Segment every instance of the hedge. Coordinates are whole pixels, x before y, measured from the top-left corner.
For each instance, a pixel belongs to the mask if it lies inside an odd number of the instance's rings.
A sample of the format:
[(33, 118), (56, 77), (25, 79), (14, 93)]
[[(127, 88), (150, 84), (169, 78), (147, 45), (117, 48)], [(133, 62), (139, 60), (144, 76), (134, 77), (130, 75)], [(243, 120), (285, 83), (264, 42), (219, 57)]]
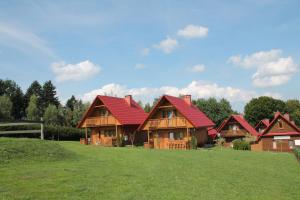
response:
[[(85, 137), (85, 131), (82, 129), (78, 129), (73, 127), (57, 126), (46, 125), (45, 127), (44, 125), (44, 138), (50, 140), (74, 140), (78, 141), (81, 138)], [(40, 129), (40, 125), (28, 125), (26, 126), (18, 126), (4, 127), (0, 127), (1, 132), (2, 131), (17, 130), (38, 130)], [(37, 133), (30, 133), (26, 134), (10, 134), (2, 135), (0, 136), (11, 137), (20, 137), (25, 138), (23, 137), (30, 138), (39, 138), (41, 134)]]
[(300, 160), (300, 149), (298, 147), (294, 147), (294, 153), (298, 160), (299, 158)]
[(251, 146), (249, 142), (244, 140), (238, 139), (237, 139), (233, 141), (233, 149), (238, 150), (251, 150)]

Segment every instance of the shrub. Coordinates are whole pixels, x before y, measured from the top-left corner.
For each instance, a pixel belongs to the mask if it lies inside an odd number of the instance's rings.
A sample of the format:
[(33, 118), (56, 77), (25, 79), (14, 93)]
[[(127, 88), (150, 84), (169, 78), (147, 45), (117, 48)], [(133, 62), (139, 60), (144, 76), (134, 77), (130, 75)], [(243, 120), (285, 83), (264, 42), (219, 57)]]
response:
[(197, 137), (196, 139), (195, 135), (192, 135), (190, 143), (190, 147), (193, 149), (197, 149)]
[(251, 150), (251, 147), (249, 142), (244, 140), (238, 139), (237, 139), (232, 142), (233, 144), (233, 149), (238, 150)]
[(297, 158), (300, 159), (300, 149), (298, 147), (294, 147), (294, 153)]

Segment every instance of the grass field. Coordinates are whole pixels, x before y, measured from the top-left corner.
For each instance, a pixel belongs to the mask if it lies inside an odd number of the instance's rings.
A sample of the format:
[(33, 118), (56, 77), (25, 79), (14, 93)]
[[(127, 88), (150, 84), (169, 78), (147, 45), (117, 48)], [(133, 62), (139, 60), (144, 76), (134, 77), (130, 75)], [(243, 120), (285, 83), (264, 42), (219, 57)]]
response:
[[(43, 142), (35, 140), (17, 139), (0, 139), (0, 150), (2, 161), (0, 159), (0, 199), (244, 199), (260, 199), (265, 200), (272, 199), (300, 199), (300, 165), (292, 154), (283, 153), (251, 152), (236, 151), (227, 149), (197, 150), (186, 151), (146, 150), (139, 148), (109, 148), (81, 145), (77, 142)], [(18, 150), (21, 146), (27, 150)], [(14, 152), (15, 156), (6, 156)]]

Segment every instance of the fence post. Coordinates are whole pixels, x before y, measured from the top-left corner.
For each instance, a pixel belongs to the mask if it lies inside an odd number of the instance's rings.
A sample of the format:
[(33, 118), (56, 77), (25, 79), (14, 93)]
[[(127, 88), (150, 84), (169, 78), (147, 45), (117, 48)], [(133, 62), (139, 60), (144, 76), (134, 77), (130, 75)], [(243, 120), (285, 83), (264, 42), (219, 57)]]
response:
[(44, 131), (43, 118), (41, 118), (41, 140), (44, 140)]

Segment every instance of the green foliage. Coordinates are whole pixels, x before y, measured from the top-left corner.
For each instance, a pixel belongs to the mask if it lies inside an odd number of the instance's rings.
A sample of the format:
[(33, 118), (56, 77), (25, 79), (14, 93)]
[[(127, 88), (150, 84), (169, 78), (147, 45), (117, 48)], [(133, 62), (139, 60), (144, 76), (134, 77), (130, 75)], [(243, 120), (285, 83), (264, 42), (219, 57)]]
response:
[(67, 100), (66, 104), (66, 108), (70, 109), (72, 112), (74, 109), (75, 105), (77, 102), (77, 101), (74, 95), (72, 95), (70, 99)]
[(296, 125), (299, 126), (300, 126), (300, 101), (295, 99), (293, 100), (287, 100), (286, 105), (286, 112), (290, 114), (291, 119), (294, 120)]
[(64, 160), (72, 157), (73, 153), (67, 150), (57, 143), (57, 142), (33, 139), (20, 139), (0, 138), (0, 165), (6, 163), (17, 161), (22, 161), (22, 163), (28, 161), (53, 161)]
[(191, 148), (193, 149), (197, 149), (197, 139), (194, 134), (193, 134), (191, 138), (190, 145)]
[(38, 121), (40, 120), (39, 111), (37, 104), (38, 99), (36, 95), (33, 94), (30, 98), (29, 104), (26, 110), (27, 118), (29, 120)]
[(299, 159), (300, 159), (300, 149), (298, 147), (294, 147), (294, 150), (293, 148), (295, 156)]
[(144, 111), (147, 113), (149, 113), (151, 110), (151, 105), (148, 103), (146, 103), (144, 107)]
[(210, 118), (211, 120), (215, 122), (218, 127), (226, 118), (228, 118), (231, 114), (235, 113), (232, 108), (230, 104), (226, 99), (222, 99), (219, 101), (218, 101), (214, 98), (211, 98), (207, 99), (198, 99), (195, 101), (193, 101), (194, 104)]
[(20, 119), (25, 115), (24, 98), (23, 93), (21, 89), (14, 81), (10, 80), (4, 80), (4, 81), (0, 79), (0, 96), (5, 95), (9, 97), (12, 103), (12, 107), (11, 114), (14, 119)]
[(251, 150), (251, 147), (250, 142), (244, 140), (238, 139), (237, 139), (232, 142), (233, 144), (233, 149), (238, 150)]
[(55, 105), (50, 104), (46, 109), (44, 114), (43, 118), (46, 124), (51, 125), (57, 125), (59, 124), (58, 111), (58, 110)]
[(5, 120), (9, 120), (11, 119), (12, 103), (9, 98), (5, 94), (4, 96), (0, 96), (0, 120), (5, 121)]
[(216, 139), (216, 143), (217, 145), (222, 147), (222, 145), (223, 147), (225, 143), (225, 139), (223, 137), (219, 137)]
[(254, 126), (261, 120), (264, 119), (271, 119), (276, 111), (279, 111), (283, 113), (285, 112), (285, 102), (281, 100), (275, 99), (271, 97), (262, 96), (262, 97), (257, 98), (253, 98), (251, 101), (246, 104), (244, 111), (245, 115), (245, 119), (251, 124)]
[(56, 88), (52, 83), (50, 80), (46, 82), (45, 82), (43, 86), (43, 95), (42, 97), (43, 107), (46, 108), (51, 104), (56, 106), (57, 108), (60, 104), (57, 96)]
[(37, 115), (42, 116), (43, 105), (42, 101), (43, 91), (42, 87), (38, 81), (33, 81), (32, 83), (27, 90), (24, 96), (24, 107), (27, 108), (28, 108), (31, 96), (34, 95), (35, 95), (37, 99), (36, 102), (39, 113), (39, 114)]

